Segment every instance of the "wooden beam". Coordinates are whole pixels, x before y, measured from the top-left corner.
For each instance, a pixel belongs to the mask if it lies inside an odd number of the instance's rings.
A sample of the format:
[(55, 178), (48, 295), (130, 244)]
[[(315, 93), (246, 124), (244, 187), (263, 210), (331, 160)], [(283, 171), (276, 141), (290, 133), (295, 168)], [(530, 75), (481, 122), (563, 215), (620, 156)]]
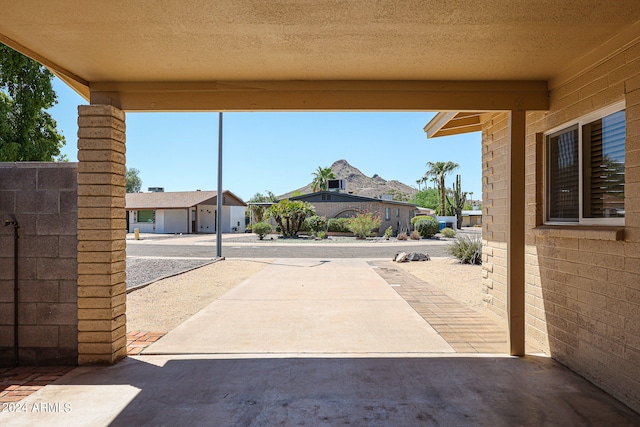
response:
[(507, 295), (508, 337), (509, 355), (520, 356), (525, 355), (525, 196), (525, 153), (526, 115), (525, 111), (511, 111), (509, 115), (508, 172), (508, 198), (507, 202), (508, 212), (507, 247)]
[(507, 82), (463, 81), (254, 81), (239, 82), (116, 82), (90, 83), (91, 104), (110, 104), (127, 111), (347, 111), (355, 110), (366, 111), (488, 111), (523, 110), (548, 110), (548, 94), (546, 82), (538, 81)]

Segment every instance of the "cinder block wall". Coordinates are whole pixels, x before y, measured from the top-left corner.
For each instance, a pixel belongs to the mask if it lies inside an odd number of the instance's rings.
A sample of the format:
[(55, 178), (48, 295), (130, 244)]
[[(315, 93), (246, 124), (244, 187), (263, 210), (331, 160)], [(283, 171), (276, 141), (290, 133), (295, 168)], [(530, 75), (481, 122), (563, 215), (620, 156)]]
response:
[[(527, 115), (526, 226), (526, 330), (528, 347), (541, 350), (590, 380), (633, 408), (640, 411), (640, 44), (635, 44), (577, 78), (552, 87), (550, 93), (550, 111), (531, 113)], [(626, 100), (626, 126), (625, 223), (623, 240), (616, 240), (612, 232), (593, 228), (582, 231), (556, 227), (552, 229), (537, 228), (543, 221), (543, 133), (620, 100)], [(501, 206), (503, 197), (500, 192), (496, 195), (496, 182), (491, 180), (501, 162), (497, 159), (496, 152), (506, 146), (504, 119), (507, 115), (501, 114), (485, 124), (483, 135), (483, 160), (485, 164), (484, 201), (491, 201), (484, 213), (488, 216), (484, 228), (487, 247), (485, 259), (486, 308), (504, 318), (505, 278), (495, 270), (506, 262), (506, 252), (494, 249), (503, 245), (502, 234), (497, 232), (496, 200)]]
[(23, 163), (0, 163), (0, 270), (0, 366), (12, 366), (14, 359), (14, 296), (13, 289), (14, 267), (14, 246), (13, 227), (4, 227), (4, 219), (17, 219), (19, 226), (19, 270), (19, 356), (21, 365), (77, 364), (78, 353), (77, 278), (77, 163), (55, 163), (27, 162)]

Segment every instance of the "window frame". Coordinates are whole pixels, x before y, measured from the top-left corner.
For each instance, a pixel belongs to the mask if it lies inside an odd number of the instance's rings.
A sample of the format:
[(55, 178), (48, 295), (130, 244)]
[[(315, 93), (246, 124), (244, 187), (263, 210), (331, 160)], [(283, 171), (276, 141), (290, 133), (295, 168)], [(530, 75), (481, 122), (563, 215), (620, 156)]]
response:
[[(625, 111), (625, 133), (627, 124), (626, 109), (626, 102), (623, 100), (597, 110), (553, 128), (543, 133), (543, 193), (544, 225), (551, 225), (576, 226), (588, 225), (593, 226), (625, 226), (625, 217), (620, 218), (587, 218), (583, 217), (584, 203), (584, 165), (583, 155), (584, 151), (583, 146), (583, 126), (590, 123), (620, 111)], [(550, 211), (548, 203), (550, 198), (549, 195), (550, 186), (549, 181), (550, 170), (548, 150), (549, 137), (564, 130), (568, 130), (577, 125), (578, 138), (578, 218), (574, 219), (561, 220), (550, 220), (549, 215)], [(627, 139), (625, 134), (625, 154), (627, 150)], [(625, 157), (625, 169), (626, 167), (626, 155)]]

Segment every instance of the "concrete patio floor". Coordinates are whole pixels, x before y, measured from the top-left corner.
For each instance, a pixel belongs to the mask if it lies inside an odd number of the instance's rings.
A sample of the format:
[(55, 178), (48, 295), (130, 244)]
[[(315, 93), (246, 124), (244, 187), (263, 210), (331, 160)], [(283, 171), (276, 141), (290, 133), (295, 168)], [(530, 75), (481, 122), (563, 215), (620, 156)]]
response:
[(193, 316), (147, 349), (145, 355), (130, 357), (113, 367), (80, 367), (20, 402), (25, 412), (0, 413), (0, 426), (62, 425), (84, 426), (179, 425), (254, 426), (296, 425), (328, 426), (341, 425), (390, 426), (437, 425), (455, 426), (572, 425), (640, 425), (640, 416), (580, 377), (545, 356), (514, 358), (499, 354), (457, 353), (372, 267), (362, 260), (295, 260), (281, 258)]

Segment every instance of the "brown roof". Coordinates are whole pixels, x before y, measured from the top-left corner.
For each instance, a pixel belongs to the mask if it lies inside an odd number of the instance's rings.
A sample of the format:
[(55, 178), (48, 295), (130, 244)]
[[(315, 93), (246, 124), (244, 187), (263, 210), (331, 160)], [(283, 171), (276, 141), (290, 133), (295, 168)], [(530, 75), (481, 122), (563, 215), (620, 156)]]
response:
[[(217, 191), (186, 191), (182, 192), (159, 192), (137, 193), (126, 193), (126, 209), (130, 210), (141, 209), (168, 209), (187, 208), (195, 206), (199, 204), (216, 204)], [(246, 204), (238, 197), (229, 191), (225, 191), (222, 193), (226, 196), (223, 201), (225, 205), (235, 205), (246, 206)]]

